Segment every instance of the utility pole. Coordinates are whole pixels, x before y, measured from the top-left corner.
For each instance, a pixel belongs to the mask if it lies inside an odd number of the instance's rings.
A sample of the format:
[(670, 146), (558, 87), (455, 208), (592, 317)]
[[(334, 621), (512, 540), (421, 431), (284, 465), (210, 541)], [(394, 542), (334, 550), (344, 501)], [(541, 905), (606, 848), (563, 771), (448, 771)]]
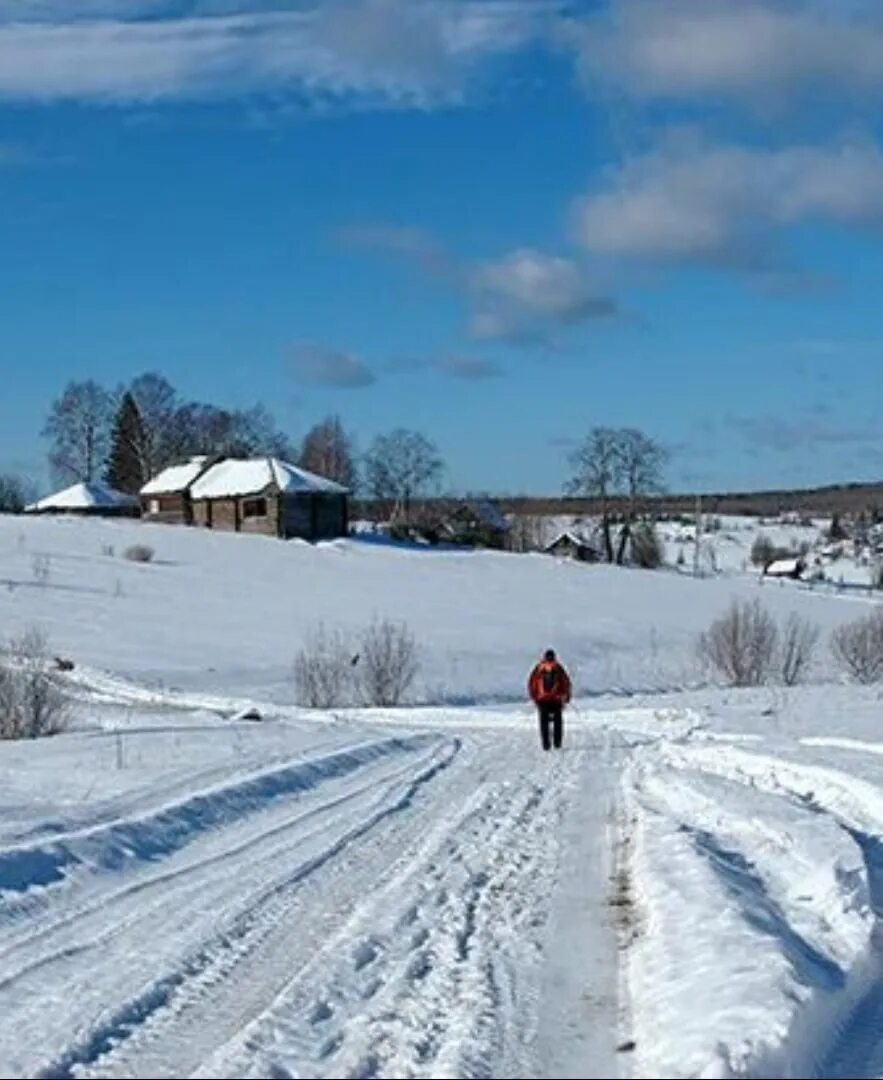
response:
[(701, 496), (697, 494), (696, 501), (696, 517), (694, 553), (694, 577), (698, 577), (700, 568), (700, 550), (702, 527)]

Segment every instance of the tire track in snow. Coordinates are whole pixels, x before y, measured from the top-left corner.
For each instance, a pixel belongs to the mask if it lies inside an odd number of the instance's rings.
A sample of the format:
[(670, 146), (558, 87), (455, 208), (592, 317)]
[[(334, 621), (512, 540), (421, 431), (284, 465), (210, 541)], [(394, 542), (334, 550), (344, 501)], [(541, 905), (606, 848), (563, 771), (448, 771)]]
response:
[(503, 762), (504, 782), (493, 778), (481, 761), (464, 763), (462, 754), (438, 786), (422, 790), (413, 812), (395, 819), (391, 835), (370, 835), (304, 885), (295, 919), (280, 920), (271, 936), (228, 971), (205, 970), (174, 989), (165, 1003), (134, 1028), (129, 1038), (76, 1073), (81, 1076), (159, 1076), (520, 1075), (533, 1031), (537, 980), (534, 976), (556, 862), (555, 826), (581, 760), (576, 754), (549, 769), (547, 784), (538, 784), (510, 759)]
[(534, 1027), (534, 984), (524, 975), (539, 959), (547, 893), (557, 860), (551, 819), (560, 813), (561, 770), (555, 772), (548, 787), (507, 785), (477, 792), (460, 815), (449, 817), (398, 871), (377, 896), (356, 913), (340, 937), (290, 983), (270, 1009), (237, 1038), (235, 1045), (215, 1055), (196, 1075), (338, 1077), (520, 1075)]
[[(296, 812), (247, 840), (166, 874), (136, 883), (118, 896), (101, 897), (86, 910), (45, 933), (50, 942), (61, 935), (54, 948), (9, 977), (0, 991), (12, 1005), (19, 1004), (19, 1021), (39, 1016), (37, 1002), (65, 980), (68, 967), (74, 979), (84, 964), (83, 953), (95, 953), (86, 963), (102, 978), (117, 984), (115, 991), (104, 985), (93, 996), (99, 1013), (83, 1033), (48, 1063), (21, 1063), (21, 1075), (68, 1076), (124, 1038), (184, 985), (211, 967), (233, 962), (257, 946), (275, 924), (290, 912), (302, 884), (380, 824), (408, 806), (418, 790), (452, 762), (459, 750), (458, 741), (435, 742), (434, 748), (403, 768), (385, 769), (354, 793), (337, 797), (302, 814)], [(127, 963), (114, 973), (114, 958), (132, 949), (148, 950), (153, 940), (155, 956), (142, 956), (148, 977), (133, 994), (132, 982), (145, 977)], [(15, 1009), (6, 1009), (0, 1028), (14, 1022)], [(106, 1011), (99, 1004), (117, 999), (119, 1006)], [(176, 956), (174, 945), (179, 938), (186, 951)], [(304, 819), (316, 817), (316, 825), (304, 830)], [(30, 1001), (26, 1014), (21, 1015), (22, 999)], [(135, 893), (152, 892), (150, 903)], [(52, 1045), (51, 1033), (45, 1033), (45, 1044)], [(88, 1001), (79, 1012), (88, 1014)], [(40, 1054), (39, 1041), (31, 1053)]]
[[(744, 1075), (752, 1077), (778, 1076), (808, 1076), (830, 1080), (875, 1080), (883, 1075), (883, 793), (877, 787), (837, 769), (731, 748), (722, 753), (697, 748), (689, 750), (666, 749), (666, 758), (678, 767), (695, 769), (757, 788), (789, 800), (808, 813), (827, 815), (852, 837), (864, 858), (875, 922), (868, 950), (850, 970), (843, 990), (829, 1001), (814, 1000), (806, 1008), (781, 1048), (772, 1050)], [(860, 750), (860, 745), (851, 740), (818, 739), (816, 743)]]

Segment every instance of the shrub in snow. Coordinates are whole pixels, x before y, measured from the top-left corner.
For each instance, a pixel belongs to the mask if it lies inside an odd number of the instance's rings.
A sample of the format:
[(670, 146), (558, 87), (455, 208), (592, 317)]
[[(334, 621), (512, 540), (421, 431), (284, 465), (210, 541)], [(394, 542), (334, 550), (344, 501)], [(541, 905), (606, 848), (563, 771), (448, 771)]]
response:
[(801, 681), (810, 665), (819, 637), (818, 627), (795, 613), (791, 613), (782, 628), (776, 664), (782, 682), (789, 687)]
[(38, 630), (32, 629), (11, 641), (0, 659), (0, 738), (9, 739), (35, 738), (55, 734), (66, 728), (69, 719), (69, 708), (67, 699), (52, 673), (45, 636)]
[(363, 700), (367, 705), (382, 706), (394, 706), (401, 703), (414, 681), (419, 669), (418, 649), (414, 638), (406, 624), (384, 619), (374, 621), (362, 635), (360, 652), (358, 658), (359, 686)]
[(153, 548), (146, 544), (135, 544), (126, 548), (124, 552), (124, 556), (127, 560), (136, 562), (147, 563), (153, 560), (155, 552)]
[(697, 648), (700, 658), (711, 666), (733, 686), (756, 686), (767, 681), (775, 657), (778, 634), (775, 622), (758, 600), (738, 602), (734, 600), (727, 611), (713, 622), (707, 631), (700, 635)]
[(831, 639), (831, 648), (837, 662), (857, 680), (863, 683), (871, 683), (883, 679), (883, 609), (878, 608), (873, 613), (837, 628), (833, 633)]
[(635, 528), (631, 537), (631, 553), (634, 564), (642, 568), (655, 569), (662, 564), (664, 556), (662, 544), (655, 527), (652, 522), (641, 522)]
[(353, 676), (354, 652), (348, 637), (341, 630), (328, 630), (320, 623), (308, 636), (305, 646), (296, 654), (293, 673), (298, 702), (312, 708), (327, 709), (348, 703), (352, 697), (351, 689)]
[(751, 562), (756, 566), (760, 566), (764, 568), (774, 561), (776, 554), (776, 550), (775, 546), (770, 538), (761, 532), (755, 539), (752, 545), (750, 554)]

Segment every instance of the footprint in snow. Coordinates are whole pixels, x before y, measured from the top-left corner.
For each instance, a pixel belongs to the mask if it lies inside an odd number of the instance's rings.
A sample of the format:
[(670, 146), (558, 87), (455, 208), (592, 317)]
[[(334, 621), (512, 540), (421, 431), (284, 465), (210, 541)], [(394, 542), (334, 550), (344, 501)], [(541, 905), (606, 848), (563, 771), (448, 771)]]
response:
[(354, 969), (359, 972), (373, 962), (378, 957), (378, 948), (376, 944), (369, 939), (360, 943), (354, 951), (353, 956)]

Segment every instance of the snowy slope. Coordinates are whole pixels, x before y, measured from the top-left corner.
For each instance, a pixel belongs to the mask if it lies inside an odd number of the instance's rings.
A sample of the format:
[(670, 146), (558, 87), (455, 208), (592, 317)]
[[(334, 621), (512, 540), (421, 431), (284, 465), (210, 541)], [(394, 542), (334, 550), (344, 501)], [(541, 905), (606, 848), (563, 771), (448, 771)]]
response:
[[(378, 615), (407, 621), (422, 648), (422, 673), (418, 696), (427, 702), (520, 699), (527, 667), (540, 650), (552, 644), (568, 662), (580, 691), (668, 689), (695, 682), (694, 637), (736, 596), (758, 596), (757, 582), (752, 579), (696, 581), (673, 574), (578, 564), (541, 555), (399, 549), (345, 540), (318, 545), (131, 522), (0, 519), (0, 624), (10, 633), (37, 622), (49, 635), (56, 649), (79, 663), (123, 673), (150, 684), (194, 688), (207, 685), (244, 696), (256, 691), (279, 700), (291, 700), (290, 673), (293, 655), (317, 621), (358, 631)], [(776, 615), (798, 610), (827, 630), (865, 608), (866, 598), (816, 596), (787, 588), (764, 586), (763, 598)], [(119, 553), (135, 541), (149, 543), (157, 552), (151, 564), (127, 562)], [(49, 580), (42, 586), (34, 577), (34, 559), (49, 558)]]
[[(878, 919), (883, 906), (883, 699), (879, 690), (832, 682), (821, 664), (811, 686), (734, 691), (696, 684), (692, 637), (735, 596), (761, 596), (776, 614), (798, 609), (826, 630), (870, 608), (865, 597), (818, 595), (738, 577), (727, 580), (573, 565), (545, 557), (407, 550), (346, 541), (317, 546), (132, 523), (0, 518), (0, 624), (8, 633), (38, 623), (78, 666), (63, 678), (79, 709), (76, 729), (49, 740), (0, 744), (0, 1071), (7, 1076), (393, 1077), (566, 1076), (880, 1076), (883, 1072), (883, 1008)], [(287, 675), (292, 655), (314, 621), (359, 628), (376, 614), (407, 619), (422, 643), (421, 705), (316, 713), (297, 707)], [(542, 755), (522, 688), (527, 665), (550, 640), (572, 668), (577, 688), (562, 754)], [(136, 540), (156, 548), (153, 564), (129, 563), (117, 553)], [(264, 722), (234, 719), (252, 701)], [(33, 572), (49, 556), (48, 581)]]

